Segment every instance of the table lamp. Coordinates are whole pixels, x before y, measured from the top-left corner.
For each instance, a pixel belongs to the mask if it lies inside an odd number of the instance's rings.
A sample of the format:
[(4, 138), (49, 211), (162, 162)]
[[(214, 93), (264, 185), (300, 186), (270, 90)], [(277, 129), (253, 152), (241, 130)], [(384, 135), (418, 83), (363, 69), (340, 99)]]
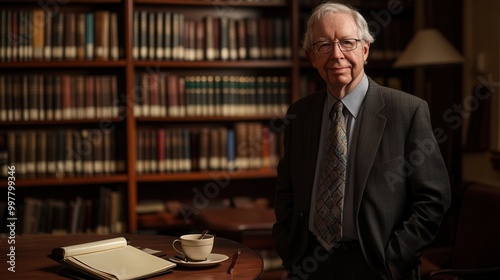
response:
[(458, 52), (438, 30), (434, 28), (428, 28), (426, 29), (422, 29), (417, 32), (403, 52), (396, 61), (393, 66), (397, 68), (425, 66), (452, 64), (463, 62), (463, 57)]

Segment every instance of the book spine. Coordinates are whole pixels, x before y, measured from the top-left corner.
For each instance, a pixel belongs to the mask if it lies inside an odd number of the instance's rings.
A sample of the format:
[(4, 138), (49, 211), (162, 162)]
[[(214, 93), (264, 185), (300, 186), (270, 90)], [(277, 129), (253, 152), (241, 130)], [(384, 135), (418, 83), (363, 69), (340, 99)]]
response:
[(94, 54), (96, 60), (109, 60), (109, 50), (110, 42), (109, 44), (110, 26), (110, 12), (106, 11), (95, 11), (95, 26), (94, 30), (95, 40), (95, 45)]
[(96, 116), (96, 111), (95, 104), (96, 106), (95, 97), (95, 76), (85, 76), (85, 93), (86, 91), (85, 98), (85, 115), (89, 118), (95, 118)]
[(165, 12), (164, 15), (164, 57), (167, 61), (168, 60), (172, 59), (172, 13), (168, 12)]
[(150, 101), (150, 79), (148, 74), (145, 73), (141, 75), (141, 81), (142, 97), (141, 116), (146, 116), (150, 117), (151, 116), (151, 112), (150, 107), (151, 106)]
[(3, 61), (7, 61), (6, 53), (7, 47), (7, 29), (8, 25), (7, 24), (7, 14), (10, 12), (6, 10), (0, 10), (0, 61), (5, 62)]
[(209, 131), (210, 135), (210, 143), (209, 158), (208, 165), (210, 170), (219, 170), (221, 167), (220, 157), (221, 157), (220, 145), (220, 141), (221, 141), (219, 132), (217, 129), (213, 129)]
[(71, 119), (72, 115), (71, 97), (72, 95), (71, 90), (72, 92), (71, 81), (71, 76), (67, 75), (63, 75), (61, 78), (62, 86), (62, 119)]
[(74, 145), (73, 140), (74, 142), (73, 133), (74, 135), (74, 130), (68, 129), (64, 131), (64, 142), (65, 146), (64, 151), (64, 170), (65, 176), (69, 177), (73, 177), (75, 174), (75, 167), (74, 162), (75, 156)]
[(222, 17), (219, 19), (220, 25), (220, 60), (224, 61), (229, 59), (229, 54), (230, 56), (229, 49), (229, 21), (227, 17)]
[(64, 56), (64, 14), (62, 13), (55, 13), (53, 16), (53, 20), (52, 24), (53, 28), (52, 33), (52, 45), (51, 58), (55, 60), (62, 60)]
[(50, 75), (44, 77), (44, 94), (45, 112), (45, 116), (47, 120), (53, 120), (54, 118), (54, 77)]
[(209, 167), (209, 157), (210, 145), (209, 147), (210, 139), (210, 130), (207, 128), (202, 128), (199, 134), (199, 152), (198, 163), (198, 167), (200, 171), (207, 171)]
[(149, 14), (148, 12), (148, 26), (147, 30), (148, 34), (148, 58), (151, 60), (155, 59), (156, 49), (155, 41), (156, 33), (155, 35), (156, 23), (155, 14), (154, 12), (150, 12)]
[(17, 75), (13, 77), (13, 88), (12, 93), (13, 91), (13, 99), (12, 97), (13, 103), (13, 120), (22, 120), (22, 77)]
[(149, 132), (147, 140), (148, 140), (147, 163), (147, 168), (149, 173), (156, 173), (158, 169), (158, 165), (157, 156), (156, 152), (158, 151), (158, 140), (157, 142), (158, 137), (156, 134), (156, 130), (150, 128)]
[(166, 171), (165, 157), (165, 129), (161, 128), (157, 130), (157, 157), (158, 173), (162, 173)]
[(164, 31), (164, 13), (162, 12), (157, 12), (156, 15), (156, 27), (155, 31), (156, 35), (155, 42), (156, 40), (156, 51), (155, 55), (156, 59), (160, 60), (164, 59), (164, 47), (163, 42), (164, 44), (164, 39), (163, 37), (165, 32)]
[(31, 130), (26, 133), (27, 140), (26, 153), (26, 161), (25, 165), (26, 171), (26, 178), (34, 178), (36, 174), (36, 147), (37, 149), (36, 140), (36, 132), (33, 130)]
[(35, 75), (29, 75), (28, 78), (28, 91), (29, 100), (28, 98), (29, 106), (28, 119), (31, 120), (40, 120), (39, 115), (39, 97), (38, 95), (39, 81), (38, 77)]
[(134, 60), (138, 60), (139, 59), (140, 39), (139, 41), (140, 33), (140, 12), (138, 11), (134, 11), (133, 16), (133, 39), (132, 56)]
[(227, 169), (230, 170), (235, 170), (236, 168), (236, 143), (235, 130), (233, 129), (228, 129), (227, 134)]
[(64, 130), (58, 130), (56, 133), (56, 159), (55, 157), (56, 163), (56, 174), (55, 174), (57, 178), (64, 178), (65, 172), (65, 167), (64, 169), (66, 151), (65, 150), (66, 145), (65, 142), (65, 135)]
[(12, 17), (10, 33), (11, 34), (10, 39), (10, 48), (9, 48), (11, 51), (10, 60), (16, 62), (14, 61), (18, 61), (19, 49), (19, 40), (18, 42), (19, 36), (19, 11), (12, 11)]
[(50, 11), (46, 11), (44, 10), (45, 17), (44, 22), (43, 29), (44, 27), (44, 39), (43, 56), (44, 60), (51, 60), (52, 58), (52, 54), (53, 32), (53, 13)]
[(161, 115), (161, 111), (159, 93), (159, 84), (158, 80), (159, 80), (158, 74), (154, 73), (153, 73), (149, 75), (149, 87), (150, 99), (149, 97), (150, 103), (150, 116), (157, 117)]
[(36, 159), (36, 177), (41, 178), (46, 177), (47, 175), (47, 148), (48, 150), (47, 143), (47, 132), (44, 130), (40, 130), (36, 132), (36, 154), (37, 152)]
[(214, 21), (213, 17), (209, 16), (208, 16), (204, 18), (205, 26), (205, 56), (206, 60), (214, 60), (215, 58), (214, 34), (214, 27), (213, 25)]
[(109, 57), (110, 59), (115, 61), (119, 59), (122, 51), (120, 48), (119, 39), (118, 21), (118, 17), (117, 13), (113, 12), (111, 12), (109, 18)]
[[(44, 50), (44, 42), (45, 36), (44, 32), (45, 20), (45, 12), (41, 9), (34, 9), (33, 12), (33, 58), (38, 61), (43, 60)], [(3, 36), (2, 32), (0, 32), (0, 36)], [(0, 58), (3, 57), (0, 53)]]
[(178, 88), (179, 82), (177, 75), (169, 75), (168, 77), (167, 75), (168, 103), (168, 112), (169, 116), (173, 117), (177, 117), (182, 115), (180, 113), (179, 92)]
[(22, 91), (21, 98), (21, 109), (20, 107), (21, 115), (21, 120), (29, 120), (30, 105), (29, 104), (30, 97), (29, 94), (28, 77), (27, 75), (22, 75), (21, 78), (21, 93)]
[(248, 54), (250, 59), (259, 59), (261, 55), (260, 52), (258, 37), (258, 26), (257, 19), (251, 18), (246, 20), (247, 41), (248, 47)]
[(8, 105), (7, 96), (11, 96), (11, 92), (7, 92), (7, 87), (6, 80), (7, 80), (6, 76), (2, 75), (0, 75), (0, 121), (7, 121), (9, 120), (7, 112)]
[(95, 28), (95, 18), (94, 13), (90, 12), (92, 13), (86, 13), (85, 16), (85, 56), (86, 60), (94, 60), (95, 38), (94, 32)]
[(144, 173), (144, 152), (145, 130), (143, 129), (138, 129), (136, 135), (137, 139), (136, 140), (137, 144), (136, 155), (137, 153), (136, 166), (136, 171), (139, 175)]
[(236, 151), (235, 164), (237, 169), (244, 170), (248, 169), (250, 164), (249, 159), (249, 150), (248, 133), (249, 131), (247, 123), (239, 122), (234, 125), (235, 135), (236, 141), (235, 143), (237, 148)]
[(85, 31), (86, 17), (85, 13), (77, 13), (76, 16), (76, 59), (80, 60), (84, 60), (85, 58), (85, 49), (86, 45), (85, 36), (86, 36)]
[(69, 60), (75, 60), (77, 55), (76, 38), (76, 18), (75, 13), (69, 12), (64, 15), (64, 40), (63, 44), (64, 54), (64, 59)]
[(111, 76), (107, 75), (103, 75), (105, 76), (100, 76), (101, 79), (102, 95), (101, 95), (103, 99), (102, 104), (102, 116), (105, 118), (109, 118), (112, 116), (113, 112), (113, 104), (111, 94)]
[(104, 101), (105, 99), (105, 95), (103, 89), (103, 76), (96, 76), (95, 79), (95, 89), (94, 87), (95, 93), (95, 99), (96, 117), (99, 118), (104, 118), (105, 116), (105, 105)]

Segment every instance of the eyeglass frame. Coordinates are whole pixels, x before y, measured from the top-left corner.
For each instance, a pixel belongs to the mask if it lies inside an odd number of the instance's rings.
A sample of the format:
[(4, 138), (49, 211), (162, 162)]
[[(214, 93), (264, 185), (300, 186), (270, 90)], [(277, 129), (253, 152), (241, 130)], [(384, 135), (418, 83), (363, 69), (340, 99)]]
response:
[[(312, 44), (312, 49), (318, 54), (328, 54), (332, 52), (334, 48), (334, 45), (339, 45), (339, 47), (340, 51), (344, 52), (348, 52), (356, 50), (358, 45), (358, 42), (363, 41), (362, 39), (349, 38), (347, 39), (339, 40), (335, 41), (327, 40), (321, 40), (316, 42)], [(316, 47), (316, 43), (317, 45), (319, 43), (330, 43), (332, 46), (331, 50), (328, 52), (319, 52)], [(353, 40), (356, 42), (354, 48), (350, 50), (343, 50), (340, 44), (340, 42), (345, 41), (350, 41)]]

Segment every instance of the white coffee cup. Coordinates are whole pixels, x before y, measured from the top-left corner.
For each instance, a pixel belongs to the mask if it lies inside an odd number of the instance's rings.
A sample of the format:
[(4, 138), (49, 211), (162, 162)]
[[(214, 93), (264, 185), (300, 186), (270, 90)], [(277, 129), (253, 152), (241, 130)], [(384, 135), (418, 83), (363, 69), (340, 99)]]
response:
[[(180, 238), (176, 239), (172, 242), (173, 249), (179, 253), (185, 256), (190, 260), (195, 261), (203, 261), (207, 259), (211, 252), (213, 247), (214, 241), (214, 235), (206, 234), (203, 239), (199, 239), (201, 236), (201, 234), (188, 234), (180, 236)], [(179, 250), (175, 245), (177, 241), (181, 243), (182, 250)]]

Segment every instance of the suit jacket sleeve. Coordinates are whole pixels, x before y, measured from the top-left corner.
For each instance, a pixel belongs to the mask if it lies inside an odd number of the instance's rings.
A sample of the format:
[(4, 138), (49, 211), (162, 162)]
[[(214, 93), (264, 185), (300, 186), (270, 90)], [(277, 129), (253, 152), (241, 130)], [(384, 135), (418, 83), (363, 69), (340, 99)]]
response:
[(386, 249), (386, 260), (397, 268), (404, 275), (408, 273), (418, 265), (419, 256), (424, 247), (431, 243), (437, 234), (443, 217), (450, 204), (450, 190), (448, 174), (437, 143), (431, 127), (428, 107), (426, 101), (421, 101), (418, 105), (411, 121), (405, 142), (405, 157), (404, 170), (392, 178), (386, 176), (386, 180), (402, 181), (411, 192), (410, 199), (411, 207), (408, 207), (410, 213), (404, 221), (393, 230)]

